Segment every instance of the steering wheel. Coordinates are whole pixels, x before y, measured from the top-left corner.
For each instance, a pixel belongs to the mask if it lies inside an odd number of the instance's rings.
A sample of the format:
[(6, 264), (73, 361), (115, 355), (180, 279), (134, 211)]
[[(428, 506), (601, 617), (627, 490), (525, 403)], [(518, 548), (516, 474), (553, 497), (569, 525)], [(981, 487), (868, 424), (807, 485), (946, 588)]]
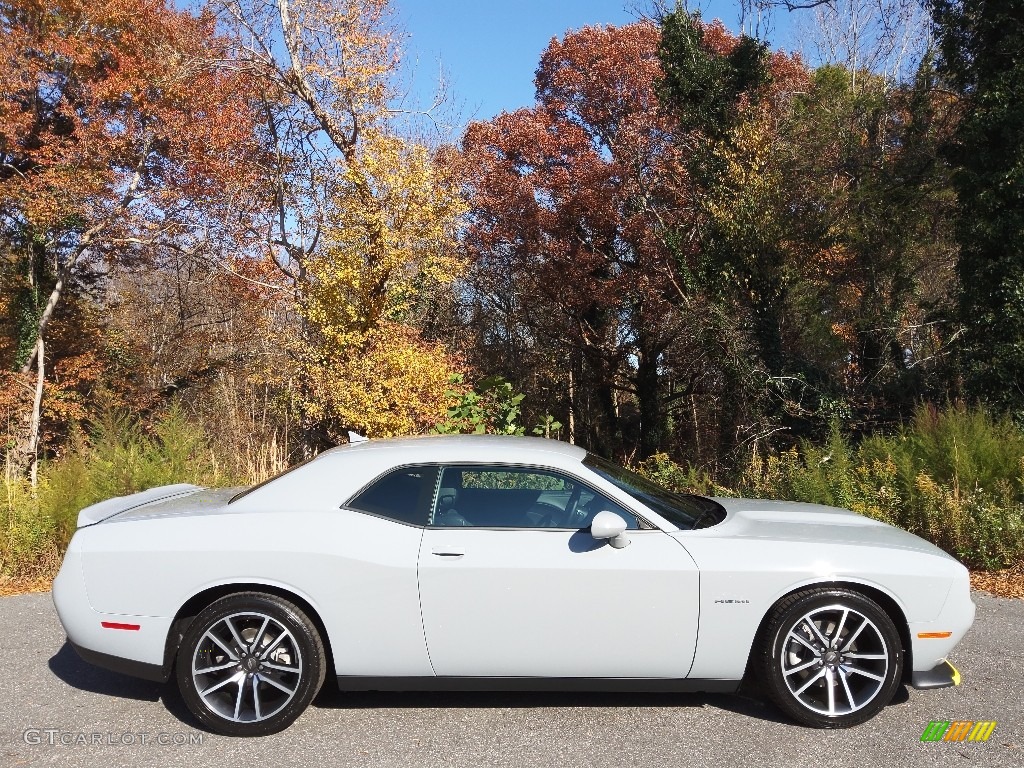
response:
[(558, 527), (555, 523), (555, 517), (564, 515), (565, 511), (555, 504), (545, 501), (537, 501), (532, 505), (531, 510), (540, 508), (548, 511), (538, 521), (537, 527)]
[(566, 516), (563, 522), (567, 527), (574, 528), (580, 527), (573, 524), (577, 516), (579, 503), (584, 489), (582, 484), (577, 483), (566, 505)]
[[(581, 484), (577, 483), (568, 500), (565, 509), (563, 510), (554, 505), (547, 502), (537, 502), (546, 506), (555, 507), (539, 522), (539, 527), (560, 527), (573, 528), (572, 522), (575, 516), (583, 488)], [(558, 525), (553, 524), (556, 512), (562, 516)]]

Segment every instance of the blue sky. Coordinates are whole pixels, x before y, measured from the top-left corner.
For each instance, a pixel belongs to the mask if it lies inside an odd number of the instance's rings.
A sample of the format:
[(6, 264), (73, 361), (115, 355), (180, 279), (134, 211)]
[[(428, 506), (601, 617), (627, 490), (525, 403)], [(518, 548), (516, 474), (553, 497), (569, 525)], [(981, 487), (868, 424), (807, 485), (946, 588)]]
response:
[[(487, 119), (498, 113), (534, 104), (533, 76), (541, 54), (553, 37), (561, 37), (567, 30), (601, 24), (625, 24), (637, 20), (636, 3), (629, 0), (392, 0), (398, 19), (409, 36), (405, 43), (405, 64), (415, 68), (410, 95), (421, 104), (429, 104), (436, 90), (439, 67), (447, 73), (450, 94), (456, 113), (456, 122), (463, 123), (471, 119)], [(729, 29), (737, 30), (737, 5), (730, 0), (703, 0), (700, 5), (704, 19), (721, 18)]]

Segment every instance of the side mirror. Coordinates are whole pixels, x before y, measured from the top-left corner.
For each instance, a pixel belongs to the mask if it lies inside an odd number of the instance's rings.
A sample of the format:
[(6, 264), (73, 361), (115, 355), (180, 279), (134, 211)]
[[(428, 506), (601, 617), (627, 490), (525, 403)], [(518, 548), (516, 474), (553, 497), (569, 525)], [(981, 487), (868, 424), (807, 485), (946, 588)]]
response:
[(630, 543), (630, 539), (624, 533), (627, 527), (626, 521), (616, 513), (609, 511), (601, 511), (594, 517), (590, 527), (592, 538), (599, 540), (608, 540), (610, 545), (615, 548), (624, 548)]

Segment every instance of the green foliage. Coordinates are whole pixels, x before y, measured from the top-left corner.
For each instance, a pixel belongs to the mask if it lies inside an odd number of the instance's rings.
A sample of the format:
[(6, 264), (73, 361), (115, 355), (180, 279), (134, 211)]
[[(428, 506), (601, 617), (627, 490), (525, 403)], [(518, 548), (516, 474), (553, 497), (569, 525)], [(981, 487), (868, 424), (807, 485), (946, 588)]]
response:
[(173, 483), (189, 482), (199, 485), (230, 485), (242, 480), (224, 469), (229, 463), (217, 458), (201, 428), (189, 421), (179, 409), (173, 408), (157, 420), (151, 432), (144, 431), (138, 418), (109, 411), (91, 425), (88, 435), (76, 433), (67, 454), (41, 466), (38, 490), (34, 494), (26, 480), (10, 473), (5, 481), (6, 503), (0, 507), (0, 575), (21, 578), (50, 575), (75, 529), (78, 512), (83, 508), (99, 501)]
[(560, 491), (567, 490), (565, 480), (549, 474), (526, 471), (503, 472), (499, 471), (482, 472), (468, 471), (463, 470), (462, 475), (462, 488), (469, 488), (503, 490), (549, 490)]
[(901, 517), (899, 503), (902, 497), (896, 484), (896, 468), (889, 459), (872, 459), (860, 455), (837, 430), (833, 429), (828, 441), (822, 447), (804, 443), (800, 448), (762, 457), (755, 454), (745, 468), (738, 483), (742, 495), (774, 497), (841, 507), (902, 527), (908, 527)]
[(510, 382), (499, 375), (482, 378), (473, 389), (467, 391), (461, 388), (464, 382), (463, 374), (455, 374), (449, 379), (454, 388), (449, 391), (448, 396), (458, 401), (448, 409), (447, 419), (432, 430), (438, 434), (457, 434), (461, 433), (523, 435), (526, 429), (518, 422), (521, 411), (521, 404), (525, 396), (521, 393), (515, 393)]
[(770, 55), (766, 44), (745, 35), (741, 36), (735, 47), (728, 53), (716, 52), (707, 45), (699, 13), (690, 13), (681, 7), (663, 17), (661, 43), (658, 51), (664, 76), (658, 84), (659, 96), (676, 114), (684, 130), (697, 130), (708, 136), (724, 136), (735, 117), (741, 97), (745, 96), (754, 103), (770, 80), (769, 65)]
[(32, 238), (26, 238), (24, 229), (18, 229), (8, 233), (8, 238), (0, 238), (3, 254), (0, 264), (0, 289), (3, 297), (0, 301), (0, 316), (6, 329), (6, 338), (0, 339), (0, 352), (3, 356), (2, 364), (11, 370), (18, 370), (35, 347), (37, 326), (42, 309), (43, 298), (52, 278), (46, 271), (47, 259), (25, 255), (33, 252), (35, 244)]
[(966, 331), (962, 354), (968, 392), (1024, 420), (1024, 317), (1024, 68), (1024, 17), (1019, 0), (930, 0), (940, 51), (939, 70), (963, 97), (963, 117), (947, 150), (956, 171), (955, 182), (960, 204), (956, 233), (961, 249), (957, 270), (960, 278), (959, 314)]
[(905, 484), (925, 471), (941, 484), (969, 489), (977, 488), (994, 489), (1003, 483), (1016, 484), (1021, 478), (1021, 460), (1024, 455), (1024, 434), (1009, 418), (993, 416), (981, 408), (956, 404), (941, 410), (929, 405), (920, 406), (909, 425), (894, 438), (874, 437), (866, 439), (860, 447), (860, 453), (871, 459), (889, 458), (895, 463)]
[(665, 453), (656, 453), (638, 464), (635, 469), (663, 487), (677, 493), (687, 493), (718, 496), (727, 496), (736, 495), (731, 490), (716, 483), (709, 473), (691, 465), (682, 466)]
[[(526, 429), (520, 422), (524, 394), (515, 392), (511, 383), (502, 376), (489, 376), (480, 380), (473, 389), (465, 389), (463, 374), (453, 374), (450, 379), (451, 388), (447, 396), (457, 402), (448, 408), (446, 420), (431, 430), (437, 434), (488, 434), (525, 435)], [(530, 431), (534, 435), (558, 439), (563, 424), (550, 415), (545, 415)]]
[(4, 482), (5, 497), (0, 507), (0, 582), (7, 578), (30, 580), (52, 578), (59, 564), (62, 553), (61, 542), (66, 542), (66, 537), (59, 530), (52, 516), (41, 512), (38, 501), (33, 495), (27, 481), (9, 471)]
[(558, 439), (563, 426), (564, 425), (549, 414), (544, 416), (538, 424), (534, 426), (531, 432), (535, 435)]
[(203, 485), (217, 485), (233, 480), (225, 476), (201, 429), (189, 421), (179, 409), (172, 408), (156, 422), (151, 433), (145, 432), (137, 418), (121, 413), (105, 412), (92, 424), (88, 435), (77, 434), (67, 455), (43, 466), (38, 494), (41, 509), (46, 511), (68, 536), (73, 531), (78, 510), (98, 501), (168, 484), (187, 482)]
[(665, 238), (684, 290), (705, 300), (724, 317), (710, 328), (702, 352), (716, 367), (739, 369), (735, 384), (722, 393), (712, 420), (729, 419), (754, 434), (782, 427), (776, 434), (824, 439), (831, 418), (871, 425), (905, 419), (918, 399), (949, 396), (948, 347), (958, 336), (949, 316), (955, 246), (949, 221), (955, 203), (949, 170), (938, 149), (959, 117), (948, 95), (938, 90), (932, 58), (926, 56), (913, 79), (897, 83), (878, 73), (835, 64), (810, 69), (769, 51), (750, 38), (727, 39), (715, 25), (702, 25), (697, 17), (679, 8), (663, 17), (659, 54), (665, 74), (657, 89), (662, 104), (678, 121), (674, 143), (686, 182), (688, 218)]
[(41, 310), (39, 306), (39, 291), (34, 288), (22, 288), (15, 293), (13, 304), (16, 347), (12, 368), (19, 369), (29, 357), (36, 344), (36, 334)]
[(1007, 418), (994, 418), (981, 409), (955, 405), (941, 411), (931, 406), (919, 406), (911, 423), (895, 435), (870, 437), (855, 447), (834, 428), (828, 440), (820, 447), (806, 442), (783, 453), (754, 451), (737, 474), (725, 480), (731, 491), (702, 471), (676, 463), (664, 454), (654, 455), (637, 469), (672, 490), (705, 494), (776, 498), (842, 507), (903, 528), (929, 540), (976, 569), (996, 569), (1010, 566), (1024, 559), (1024, 432)]

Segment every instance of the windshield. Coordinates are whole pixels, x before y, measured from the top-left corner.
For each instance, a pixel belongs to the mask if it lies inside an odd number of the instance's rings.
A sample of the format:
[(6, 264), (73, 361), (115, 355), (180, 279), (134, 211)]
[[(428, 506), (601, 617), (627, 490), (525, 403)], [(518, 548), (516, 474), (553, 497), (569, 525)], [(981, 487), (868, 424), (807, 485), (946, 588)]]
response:
[(710, 499), (694, 495), (673, 493), (643, 476), (597, 456), (588, 454), (584, 461), (586, 466), (681, 529), (686, 530), (714, 525), (723, 520), (726, 512), (720, 505)]

